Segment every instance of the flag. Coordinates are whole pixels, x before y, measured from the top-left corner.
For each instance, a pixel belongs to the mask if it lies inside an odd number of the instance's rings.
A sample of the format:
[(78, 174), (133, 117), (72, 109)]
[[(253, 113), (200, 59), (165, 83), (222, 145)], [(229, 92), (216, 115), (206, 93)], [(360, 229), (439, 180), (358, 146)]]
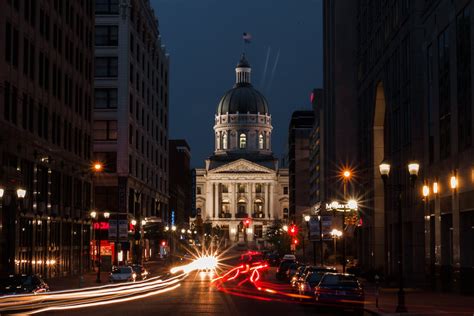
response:
[(252, 35), (249, 33), (244, 32), (242, 36), (243, 39), (245, 43), (250, 43), (252, 39)]

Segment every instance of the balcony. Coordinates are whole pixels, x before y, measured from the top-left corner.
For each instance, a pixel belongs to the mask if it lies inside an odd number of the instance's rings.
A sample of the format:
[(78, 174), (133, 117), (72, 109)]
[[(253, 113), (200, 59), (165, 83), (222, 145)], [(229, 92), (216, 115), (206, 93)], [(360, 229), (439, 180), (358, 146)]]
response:
[(264, 212), (254, 212), (252, 215), (253, 218), (264, 218), (265, 216)]
[(246, 218), (248, 217), (248, 213), (245, 213), (242, 212), (238, 213), (234, 216), (237, 218)]

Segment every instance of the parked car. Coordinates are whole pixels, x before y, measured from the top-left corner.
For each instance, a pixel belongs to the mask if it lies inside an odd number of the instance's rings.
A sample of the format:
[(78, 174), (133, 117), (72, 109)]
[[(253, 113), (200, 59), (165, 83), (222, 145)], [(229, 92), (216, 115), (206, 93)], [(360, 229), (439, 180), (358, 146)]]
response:
[(119, 266), (117, 267), (113, 267), (112, 271), (109, 276), (109, 281), (112, 282), (135, 281), (137, 277), (137, 275), (134, 271), (131, 266)]
[(292, 278), (298, 268), (303, 265), (303, 264), (296, 262), (289, 266), (289, 267), (287, 271), (286, 272), (286, 279), (291, 281)]
[(279, 265), (276, 272), (276, 278), (279, 280), (284, 280), (286, 277), (287, 279), (287, 271), (290, 267), (293, 264), (297, 262), (294, 260), (282, 260)]
[(267, 254), (265, 257), (268, 263), (271, 267), (277, 267), (280, 263), (280, 257), (279, 255), (275, 253), (270, 253), (272, 254)]
[(135, 274), (136, 275), (135, 280), (144, 280), (149, 276), (149, 272), (141, 265), (133, 265), (131, 266), (133, 270), (133, 271)]
[(282, 259), (283, 260), (297, 261), (296, 260), (296, 256), (292, 254), (285, 254)]
[(0, 279), (0, 295), (6, 295), (25, 294), (30, 293), (34, 294), (43, 293), (49, 291), (49, 287), (40, 276), (36, 275), (31, 275), (19, 274), (17, 275), (11, 275), (5, 278)]
[(330, 272), (336, 272), (336, 268), (327, 267), (311, 266), (307, 266), (301, 276), (296, 283), (296, 288), (299, 294), (308, 296), (312, 297), (314, 294), (314, 289), (318, 284), (325, 273)]
[(290, 284), (292, 288), (292, 289), (297, 291), (297, 283), (300, 278), (305, 270), (307, 266), (308, 265), (300, 265), (292, 276), (290, 280)]
[(356, 314), (363, 315), (364, 301), (364, 291), (356, 277), (350, 274), (334, 273), (326, 273), (322, 278), (318, 285), (315, 288), (314, 292), (315, 300), (317, 303), (333, 307), (355, 310)]

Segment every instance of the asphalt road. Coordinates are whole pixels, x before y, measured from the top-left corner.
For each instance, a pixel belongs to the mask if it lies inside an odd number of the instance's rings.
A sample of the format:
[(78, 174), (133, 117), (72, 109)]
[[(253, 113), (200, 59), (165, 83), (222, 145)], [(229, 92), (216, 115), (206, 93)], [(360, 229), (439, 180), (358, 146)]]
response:
[(296, 301), (288, 300), (281, 301), (270, 296), (260, 296), (243, 297), (222, 292), (210, 285), (209, 277), (203, 279), (199, 273), (191, 273), (189, 277), (181, 283), (180, 287), (170, 292), (160, 294), (126, 303), (118, 303), (96, 307), (83, 308), (76, 310), (70, 310), (62, 312), (48, 312), (47, 315), (115, 315), (155, 315), (159, 314), (164, 315), (347, 315), (349, 314), (335, 311), (322, 311), (311, 305), (305, 305), (301, 304)]

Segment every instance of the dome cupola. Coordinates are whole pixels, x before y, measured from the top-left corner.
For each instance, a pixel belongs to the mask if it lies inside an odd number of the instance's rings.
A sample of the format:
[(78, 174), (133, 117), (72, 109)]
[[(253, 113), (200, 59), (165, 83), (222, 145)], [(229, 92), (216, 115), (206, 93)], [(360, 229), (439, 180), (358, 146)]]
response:
[(215, 124), (214, 128), (216, 135), (215, 155), (226, 155), (231, 154), (259, 156), (272, 156), (271, 147), (271, 130), (272, 132), (271, 117), (268, 108), (267, 101), (263, 95), (251, 85), (251, 67), (245, 55), (243, 53), (235, 69), (236, 75), (236, 82), (233, 88), (227, 91), (221, 99), (218, 105), (215, 118)]

